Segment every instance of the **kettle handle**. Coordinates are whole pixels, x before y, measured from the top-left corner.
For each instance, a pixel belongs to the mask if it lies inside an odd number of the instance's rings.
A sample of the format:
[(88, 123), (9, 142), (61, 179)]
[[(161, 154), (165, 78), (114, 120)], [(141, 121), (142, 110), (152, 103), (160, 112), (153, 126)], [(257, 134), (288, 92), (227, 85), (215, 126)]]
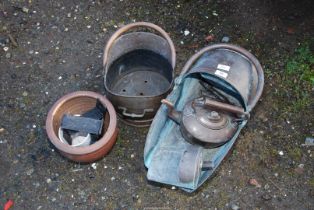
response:
[(245, 118), (247, 118), (249, 117), (249, 113), (244, 110), (243, 108), (229, 104), (216, 101), (212, 100), (207, 97), (203, 97), (194, 101), (194, 104), (199, 105), (210, 107), (223, 111), (225, 111), (233, 113), (237, 115), (242, 116)]

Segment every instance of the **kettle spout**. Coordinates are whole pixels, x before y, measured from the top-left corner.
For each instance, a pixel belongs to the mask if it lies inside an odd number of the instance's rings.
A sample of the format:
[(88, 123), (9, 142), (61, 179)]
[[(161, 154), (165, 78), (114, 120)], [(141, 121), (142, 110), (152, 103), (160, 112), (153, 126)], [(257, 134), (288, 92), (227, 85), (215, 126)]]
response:
[(180, 124), (181, 120), (181, 112), (174, 109), (174, 105), (169, 101), (165, 99), (164, 99), (160, 101), (162, 102), (161, 103), (166, 105), (168, 109), (168, 117), (170, 118), (177, 123)]

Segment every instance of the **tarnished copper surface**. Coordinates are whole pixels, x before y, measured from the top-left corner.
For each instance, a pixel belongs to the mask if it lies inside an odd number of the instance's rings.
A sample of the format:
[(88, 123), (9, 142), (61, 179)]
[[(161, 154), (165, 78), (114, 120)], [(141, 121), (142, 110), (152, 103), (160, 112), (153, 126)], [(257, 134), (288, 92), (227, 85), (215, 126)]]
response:
[[(117, 118), (116, 113), (114, 108), (108, 99), (102, 95), (94, 92), (84, 91), (78, 91), (66, 95), (61, 98), (53, 105), (48, 114), (46, 121), (46, 131), (49, 138), (52, 144), (58, 149), (61, 154), (70, 159), (77, 162), (91, 162), (99, 159), (108, 153), (116, 141), (117, 135)], [(94, 107), (97, 99), (107, 108), (106, 116), (103, 128), (104, 132), (103, 136), (99, 140), (93, 144), (88, 146), (76, 147), (63, 143), (59, 140), (58, 135), (58, 129), (59, 129), (62, 117), (65, 114), (81, 114)]]
[[(248, 51), (241, 47), (229, 44), (214, 44), (216, 45), (211, 45), (203, 48), (191, 57), (186, 63), (183, 68), (181, 72), (181, 75), (183, 75), (189, 71), (192, 66), (204, 53), (212, 51), (218, 49), (225, 49), (236, 52), (245, 57), (253, 64), (255, 70), (257, 75), (257, 79), (256, 84), (252, 85), (257, 87), (252, 92), (248, 102), (247, 103), (247, 108), (246, 112), (250, 112), (255, 106), (261, 96), (263, 90), (264, 84), (264, 75), (263, 70), (261, 65), (255, 56)], [(237, 81), (241, 84), (242, 81)]]
[[(103, 63), (104, 69), (104, 83), (107, 97), (116, 108), (117, 113), (121, 120), (127, 124), (138, 127), (142, 127), (149, 126), (156, 112), (160, 106), (160, 100), (166, 97), (171, 90), (173, 86), (174, 71), (176, 60), (176, 54), (174, 45), (168, 34), (161, 28), (155, 24), (144, 22), (138, 22), (126, 25), (116, 31), (109, 39), (104, 49)], [(165, 66), (163, 62), (158, 62), (158, 69), (154, 59), (138, 59), (141, 62), (137, 62), (138, 55), (134, 55), (131, 60), (137, 64), (127, 65), (118, 59), (128, 56), (141, 50), (146, 50), (157, 54), (164, 59), (170, 67), (171, 71)], [(155, 33), (140, 31), (135, 31), (144, 28), (152, 29)], [(139, 63), (146, 63), (146, 68), (142, 68), (140, 72), (136, 67), (142, 67)], [(152, 56), (148, 52), (143, 54), (147, 57)], [(115, 65), (118, 60), (123, 63)], [(147, 62), (150, 62), (149, 71)], [(160, 79), (157, 78), (159, 74)]]
[(233, 136), (236, 131), (237, 127), (237, 123), (231, 122), (234, 117), (231, 113), (223, 112), (216, 112), (217, 109), (212, 109), (212, 107), (207, 107), (202, 103), (195, 103), (196, 101), (200, 101), (203, 99), (200, 98), (187, 102), (182, 111), (176, 111), (172, 103), (166, 99), (162, 100), (163, 104), (167, 105), (168, 109), (168, 116), (180, 125), (180, 129), (181, 133), (185, 140), (193, 144), (199, 144), (205, 147), (210, 148), (216, 147), (221, 145), (227, 142)]

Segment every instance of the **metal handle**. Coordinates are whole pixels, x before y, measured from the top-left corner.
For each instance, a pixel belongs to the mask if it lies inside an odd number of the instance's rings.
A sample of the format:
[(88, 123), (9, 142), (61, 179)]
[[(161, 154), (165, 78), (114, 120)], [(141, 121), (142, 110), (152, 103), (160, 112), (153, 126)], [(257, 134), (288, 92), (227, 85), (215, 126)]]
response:
[(160, 33), (163, 37), (164, 38), (165, 38), (169, 45), (171, 50), (171, 64), (173, 68), (175, 68), (176, 56), (175, 48), (173, 43), (168, 34), (160, 27), (154, 24), (146, 22), (135, 22), (137, 23), (132, 23), (124, 26), (116, 31), (110, 38), (107, 43), (104, 49), (103, 64), (104, 68), (106, 66), (110, 49), (115, 41), (116, 41), (116, 39), (124, 33), (133, 28), (140, 27), (145, 27), (153, 29)]
[(142, 113), (141, 114), (129, 113), (127, 112), (127, 108), (123, 107), (118, 107), (118, 109), (123, 110), (122, 115), (129, 117), (136, 118), (141, 118), (145, 116), (146, 112), (152, 112), (155, 110), (151, 109), (144, 109)]
[(243, 109), (243, 108), (229, 104), (216, 101), (210, 99), (206, 97), (203, 97), (199, 99), (194, 101), (194, 104), (197, 105), (205, 106), (214, 108), (219, 110), (224, 111), (230, 112), (238, 115), (248, 117), (249, 115), (250, 114)]
[(226, 49), (234, 51), (239, 53), (243, 55), (249, 59), (253, 64), (254, 65), (258, 75), (258, 83), (255, 96), (249, 103), (248, 106), (248, 112), (250, 112), (253, 107), (254, 107), (261, 96), (263, 90), (264, 84), (264, 75), (263, 70), (261, 65), (254, 55), (253, 55), (245, 49), (238, 46), (227, 44), (216, 44), (214, 45), (208, 46), (202, 49), (191, 57), (186, 63), (183, 68), (181, 74), (185, 74), (195, 62), (197, 59), (201, 57), (204, 53), (217, 49)]
[(162, 99), (161, 102), (161, 103), (166, 105), (168, 109), (168, 117), (169, 117), (177, 123), (180, 124), (181, 120), (181, 112), (174, 109), (174, 107), (173, 103), (172, 103), (166, 99)]
[(204, 106), (204, 108), (212, 108), (216, 109), (220, 111), (224, 111), (235, 114), (242, 120), (249, 119), (250, 115), (248, 111), (247, 113), (243, 108), (229, 104), (216, 101), (210, 99), (206, 97), (202, 97), (204, 98), (195, 99), (197, 100), (193, 101), (192, 106), (193, 107), (196, 105)]

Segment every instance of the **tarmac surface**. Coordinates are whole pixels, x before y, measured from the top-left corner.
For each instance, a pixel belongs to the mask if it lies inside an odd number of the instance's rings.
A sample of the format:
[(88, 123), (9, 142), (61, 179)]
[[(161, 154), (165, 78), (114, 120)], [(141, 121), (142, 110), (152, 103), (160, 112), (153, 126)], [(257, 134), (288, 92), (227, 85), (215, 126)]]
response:
[[(292, 68), (288, 63), (297, 59), (301, 62), (300, 69), (305, 68), (309, 75), (313, 75), (313, 62), (314, 8), (312, 1), (272, 0), (253, 1), (233, 0), (227, 1), (189, 0), (133, 1), (129, 0), (111, 1), (80, 1), (76, 0), (60, 1), (12, 1), (5, 0), (0, 2), (0, 192), (0, 208), (10, 199), (14, 202), (12, 209), (237, 209), (314, 209), (314, 154), (313, 147), (302, 147), (306, 137), (314, 137), (313, 97), (313, 84), (303, 80), (298, 74), (288, 74), (286, 70)], [(177, 74), (191, 55), (203, 47), (215, 43), (219, 43), (223, 37), (230, 39), (230, 43), (239, 45), (251, 51), (259, 60), (265, 70), (265, 88), (261, 100), (255, 108), (247, 125), (242, 131), (235, 146), (216, 172), (196, 193), (189, 194), (175, 188), (148, 182), (146, 178), (146, 170), (143, 163), (143, 150), (148, 129), (128, 127), (119, 121), (119, 136), (116, 144), (107, 156), (93, 164), (76, 164), (62, 157), (49, 142), (45, 129), (45, 119), (50, 108), (56, 100), (65, 94), (79, 90), (89, 90), (104, 94), (102, 59), (104, 45), (109, 38), (120, 26), (137, 21), (147, 21), (157, 24), (167, 31), (175, 44), (177, 52), (177, 65), (176, 70)], [(297, 57), (295, 50), (307, 45), (309, 50)]]

